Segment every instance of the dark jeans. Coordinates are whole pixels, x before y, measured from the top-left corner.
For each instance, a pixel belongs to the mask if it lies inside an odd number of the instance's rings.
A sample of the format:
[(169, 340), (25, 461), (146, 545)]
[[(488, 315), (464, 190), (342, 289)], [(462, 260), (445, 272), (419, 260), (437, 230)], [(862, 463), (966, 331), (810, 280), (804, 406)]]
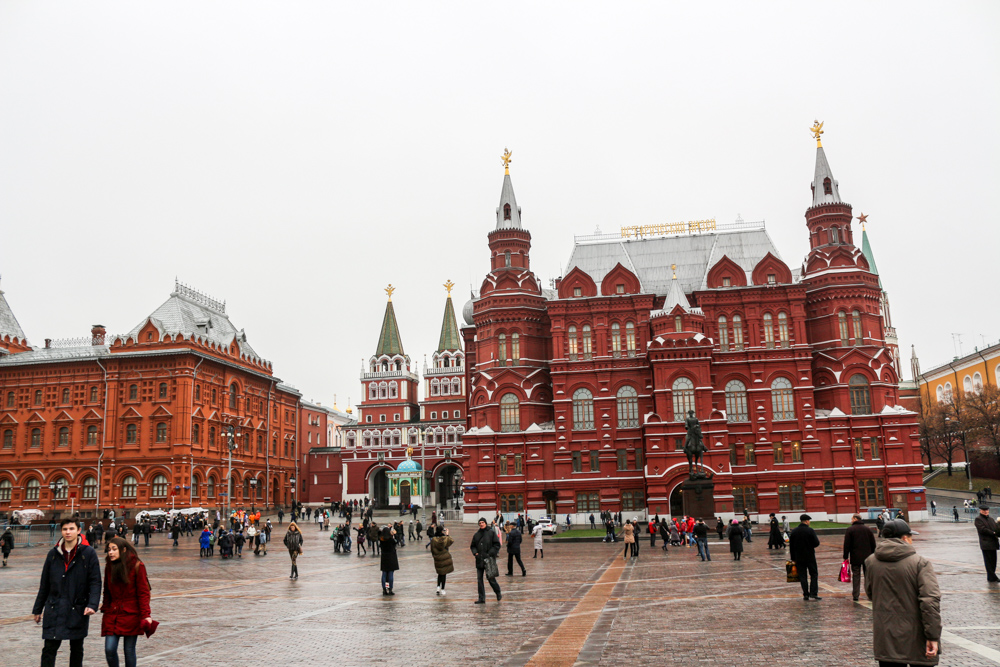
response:
[(513, 552), (509, 552), (507, 562), (507, 573), (512, 575), (513, 571), (513, 563), (515, 558), (522, 572), (525, 573), (526, 571), (521, 558), (520, 552), (515, 553)]
[[(57, 653), (61, 644), (61, 640), (45, 640), (41, 660), (41, 667), (55, 667)], [(69, 640), (70, 646), (70, 658), (69, 663), (70, 667), (82, 667), (83, 663), (83, 651), (84, 639)]]
[(382, 571), (381, 576), (381, 580), (383, 589), (387, 588), (392, 591), (394, 584), (394, 571)]
[(117, 651), (120, 638), (125, 640), (123, 648), (125, 667), (136, 667), (137, 662), (136, 653), (136, 643), (139, 636), (105, 636), (105, 650), (107, 662), (110, 667), (119, 667), (119, 663)]
[[(818, 569), (816, 559), (809, 561), (796, 561), (796, 566), (798, 573), (800, 582), (804, 596), (810, 596), (814, 597), (818, 596)], [(807, 580), (811, 574), (811, 585)]]
[[(478, 597), (479, 601), (485, 601), (484, 570), (485, 569), (477, 568), (477, 575)], [(492, 589), (497, 596), (501, 596), (501, 589), (496, 579), (488, 579), (490, 585)]]
[(632, 555), (638, 558), (639, 552), (640, 540), (637, 535), (635, 540), (632, 544)]
[(997, 567), (997, 550), (983, 550), (982, 552), (987, 574), (988, 581), (997, 581), (996, 571)]
[(447, 574), (441, 574), (437, 576), (437, 586), (444, 590), (446, 584), (446, 580)]
[(854, 599), (859, 599), (860, 597), (862, 573), (867, 576), (866, 568), (864, 563), (857, 565), (851, 565), (852, 577), (852, 594)]
[(704, 560), (710, 561), (711, 559), (709, 551), (708, 538), (696, 538), (697, 547), (699, 552), (699, 556)]

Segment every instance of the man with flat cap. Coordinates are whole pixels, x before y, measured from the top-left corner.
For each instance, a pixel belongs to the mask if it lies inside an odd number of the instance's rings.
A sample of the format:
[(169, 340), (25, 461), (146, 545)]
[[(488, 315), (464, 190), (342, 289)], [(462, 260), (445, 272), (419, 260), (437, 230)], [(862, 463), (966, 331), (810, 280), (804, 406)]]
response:
[(1000, 581), (996, 574), (998, 549), (1000, 549), (1000, 539), (998, 539), (1000, 528), (997, 523), (990, 515), (989, 505), (979, 505), (980, 514), (976, 518), (974, 524), (978, 532), (980, 548), (982, 552), (987, 575), (987, 581), (991, 583)]
[[(815, 532), (810, 526), (811, 516), (803, 513), (800, 517), (800, 525), (793, 530), (789, 537), (789, 556), (795, 562), (804, 599), (822, 600), (818, 595), (818, 569), (815, 550), (820, 544), (818, 537)], [(811, 584), (808, 580), (811, 575)]]

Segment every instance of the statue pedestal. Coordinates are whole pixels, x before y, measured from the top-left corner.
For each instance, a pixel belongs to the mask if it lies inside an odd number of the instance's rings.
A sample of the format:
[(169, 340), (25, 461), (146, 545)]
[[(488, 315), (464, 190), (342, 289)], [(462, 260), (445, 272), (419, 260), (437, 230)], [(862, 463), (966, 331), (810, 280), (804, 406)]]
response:
[(710, 479), (689, 479), (682, 483), (681, 488), (685, 515), (697, 518), (702, 518), (708, 524), (716, 515), (714, 496), (714, 482)]

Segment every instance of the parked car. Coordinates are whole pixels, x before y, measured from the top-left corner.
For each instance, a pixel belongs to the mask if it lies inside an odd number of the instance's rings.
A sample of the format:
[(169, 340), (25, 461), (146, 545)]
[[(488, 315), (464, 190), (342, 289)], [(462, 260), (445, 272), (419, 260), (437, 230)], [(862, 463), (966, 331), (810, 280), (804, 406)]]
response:
[(552, 522), (551, 518), (547, 516), (544, 516), (539, 519), (537, 523), (542, 526), (542, 531), (543, 535), (548, 534), (553, 535), (557, 533), (558, 526)]

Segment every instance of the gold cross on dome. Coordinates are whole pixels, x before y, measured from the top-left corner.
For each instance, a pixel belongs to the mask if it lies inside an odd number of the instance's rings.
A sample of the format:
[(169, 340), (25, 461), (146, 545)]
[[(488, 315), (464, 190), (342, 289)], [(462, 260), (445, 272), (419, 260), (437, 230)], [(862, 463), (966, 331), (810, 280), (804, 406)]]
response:
[(452, 296), (451, 295), (451, 291), (455, 285), (450, 279), (443, 285), (445, 287), (448, 293), (448, 297)]
[(502, 156), (502, 162), (505, 168), (505, 174), (509, 176), (509, 165), (512, 160), (512, 152), (505, 147), (505, 150)]
[(388, 297), (388, 299), (390, 302), (392, 298), (392, 294), (397, 290), (390, 284), (383, 290), (387, 293)]
[(815, 120), (813, 126), (809, 129), (813, 134), (813, 138), (815, 138), (817, 142), (817, 147), (822, 147), (821, 142), (821, 136), (824, 132), (822, 130), (824, 123), (817, 120)]

